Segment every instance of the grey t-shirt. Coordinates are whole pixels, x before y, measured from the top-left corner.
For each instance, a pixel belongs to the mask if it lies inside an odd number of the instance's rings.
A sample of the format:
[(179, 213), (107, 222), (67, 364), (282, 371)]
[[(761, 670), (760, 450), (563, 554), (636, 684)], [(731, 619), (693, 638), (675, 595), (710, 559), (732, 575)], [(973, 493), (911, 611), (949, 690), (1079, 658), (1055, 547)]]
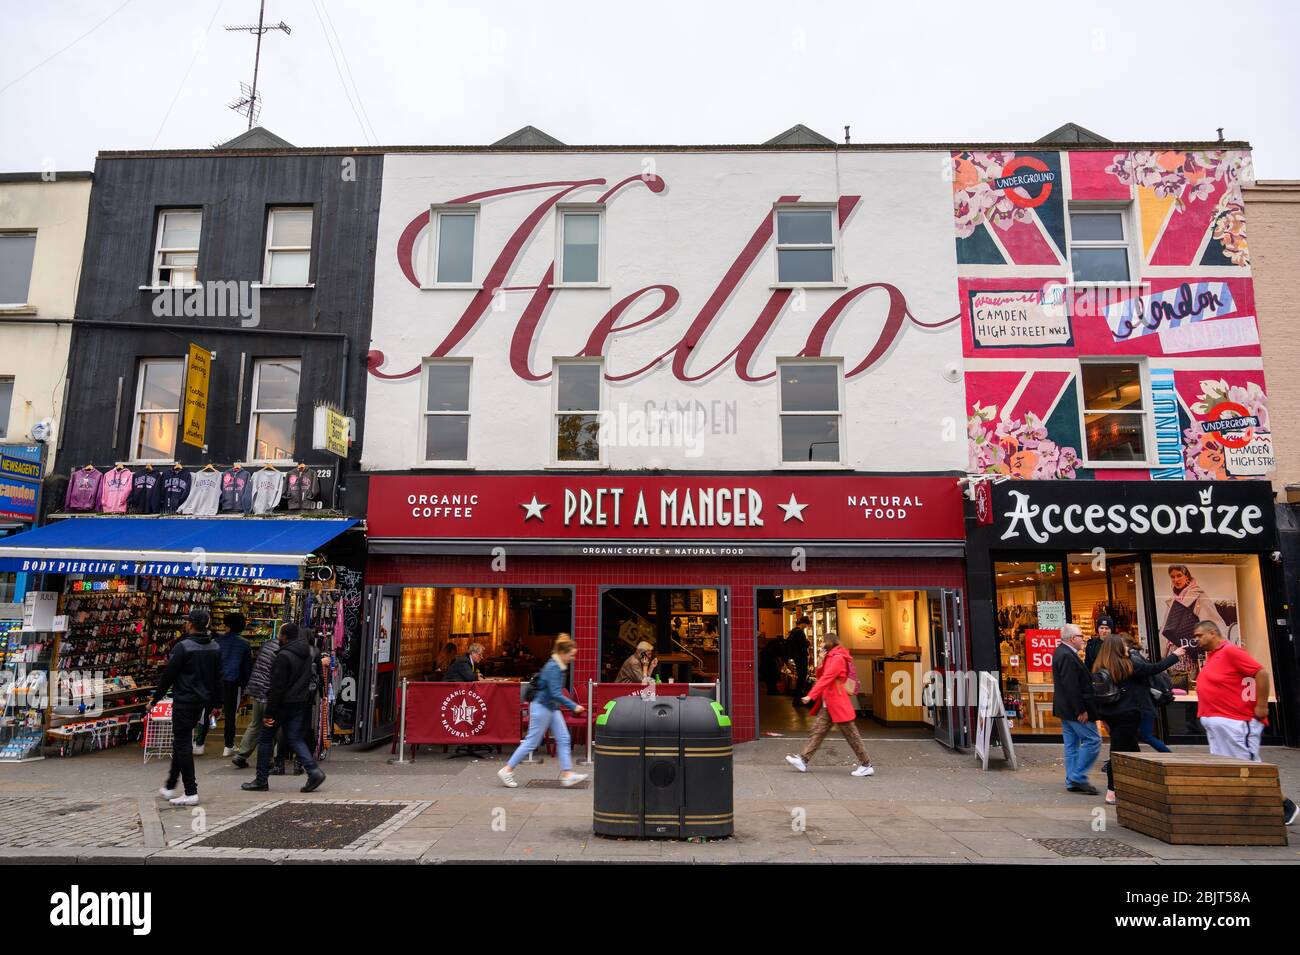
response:
[(217, 515), (219, 506), (221, 473), (217, 471), (197, 471), (192, 476), (191, 489), (183, 504), (177, 509), (177, 513), (197, 515)]
[(285, 481), (285, 477), (283, 473), (277, 470), (261, 470), (254, 473), (252, 480), (252, 512), (258, 514), (266, 514), (274, 510), (280, 503), (283, 493)]

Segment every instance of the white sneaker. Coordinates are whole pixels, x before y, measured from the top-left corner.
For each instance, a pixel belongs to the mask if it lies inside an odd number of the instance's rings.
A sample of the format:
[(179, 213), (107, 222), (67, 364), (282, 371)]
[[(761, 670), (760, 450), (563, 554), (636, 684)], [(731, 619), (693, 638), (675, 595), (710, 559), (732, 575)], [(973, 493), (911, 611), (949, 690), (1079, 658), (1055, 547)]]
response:
[(228, 747), (224, 747), (222, 754), (223, 758), (230, 757), (236, 754), (237, 750), (234, 748)]
[(1288, 818), (1287, 817), (1284, 824), (1289, 826), (1295, 824), (1300, 818), (1300, 806), (1296, 806), (1292, 811)]
[(562, 786), (566, 788), (574, 786), (588, 778), (587, 774), (583, 774), (571, 772), (561, 776), (560, 782)]
[(182, 795), (168, 800), (170, 804), (178, 807), (199, 805), (199, 797), (197, 793), (193, 795)]
[(158, 790), (159, 795), (164, 799), (171, 800), (182, 794), (182, 790), (177, 787), (169, 788), (163, 787)]
[(874, 768), (869, 764), (860, 765), (851, 772), (851, 775), (855, 777), (864, 777), (874, 775)]
[(498, 777), (505, 786), (509, 788), (518, 788), (518, 783), (513, 773), (508, 767), (504, 767), (497, 772)]
[(200, 756), (204, 755), (205, 747), (203, 744), (193, 744), (192, 749), (192, 754), (195, 756)]
[(803, 758), (799, 755), (786, 755), (785, 760), (800, 772), (807, 773), (807, 765)]

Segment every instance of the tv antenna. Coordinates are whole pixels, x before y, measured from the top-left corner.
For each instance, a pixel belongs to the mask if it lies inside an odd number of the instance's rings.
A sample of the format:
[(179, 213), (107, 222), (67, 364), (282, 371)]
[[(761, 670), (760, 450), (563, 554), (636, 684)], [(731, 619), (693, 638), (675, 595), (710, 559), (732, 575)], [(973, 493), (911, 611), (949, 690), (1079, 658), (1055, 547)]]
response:
[(257, 89), (258, 75), (260, 64), (260, 48), (264, 33), (278, 30), (291, 35), (291, 28), (282, 21), (273, 25), (266, 25), (264, 21), (265, 0), (261, 0), (259, 11), (259, 21), (255, 24), (243, 24), (223, 27), (228, 32), (247, 32), (256, 36), (256, 48), (252, 85), (240, 82), (241, 92), (239, 97), (227, 106), (231, 109), (248, 117), (248, 129), (252, 128), (260, 117), (261, 103)]

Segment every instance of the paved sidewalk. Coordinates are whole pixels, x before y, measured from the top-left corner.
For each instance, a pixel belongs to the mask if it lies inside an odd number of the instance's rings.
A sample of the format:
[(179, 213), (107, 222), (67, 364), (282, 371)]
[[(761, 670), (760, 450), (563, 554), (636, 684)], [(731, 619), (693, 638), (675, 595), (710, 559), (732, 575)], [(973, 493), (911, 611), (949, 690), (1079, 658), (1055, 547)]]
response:
[[(930, 740), (868, 740), (878, 774), (854, 779), (846, 745), (829, 741), (807, 775), (797, 773), (782, 760), (792, 740), (764, 740), (736, 746), (736, 837), (712, 842), (608, 840), (591, 833), (592, 789), (528, 788), (529, 780), (553, 779), (559, 770), (554, 760), (519, 768), (520, 789), (506, 790), (495, 779), (504, 757), (456, 760), (426, 749), (410, 765), (390, 766), (388, 749), (337, 748), (324, 766), (330, 779), (314, 794), (298, 793), (303, 777), (272, 777), (270, 794), (244, 793), (238, 785), (252, 775), (211, 754), (198, 760), (201, 806), (176, 810), (155, 796), (166, 766), (156, 760), (145, 766), (136, 748), (0, 767), (0, 862), (71, 862), (171, 863), (325, 861), (433, 863), (482, 861), (775, 862), (961, 863), (1007, 861), (1052, 864), (1171, 864), (1205, 862), (1300, 863), (1300, 827), (1292, 827), (1291, 846), (1254, 848), (1171, 846), (1120, 827), (1100, 799), (1064, 792), (1059, 746), (1020, 745), (1021, 770), (980, 770), (974, 756), (951, 753)], [(261, 814), (286, 803), (311, 803), (316, 831), (294, 830), (295, 839), (256, 823)], [(1269, 747), (1264, 757), (1280, 766), (1285, 791), (1300, 794), (1300, 751)], [(332, 831), (341, 848), (289, 849), (284, 846), (328, 839)], [(255, 842), (244, 848), (208, 848), (203, 841), (220, 833), (223, 844)], [(385, 820), (366, 830), (344, 831), (371, 816)]]

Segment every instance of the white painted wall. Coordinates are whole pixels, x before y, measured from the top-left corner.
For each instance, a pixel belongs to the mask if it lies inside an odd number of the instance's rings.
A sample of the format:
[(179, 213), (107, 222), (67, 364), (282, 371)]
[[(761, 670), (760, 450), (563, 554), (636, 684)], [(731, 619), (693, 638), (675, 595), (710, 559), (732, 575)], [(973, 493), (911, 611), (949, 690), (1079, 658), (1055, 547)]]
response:
[[(631, 292), (657, 283), (671, 284), (682, 294), (676, 311), (634, 331), (614, 335), (606, 349), (606, 373), (616, 376), (637, 368), (676, 343), (781, 195), (829, 203), (846, 194), (863, 197), (840, 237), (846, 287), (884, 281), (901, 289), (914, 316), (927, 323), (958, 314), (950, 184), (944, 177), (944, 153), (825, 153), (781, 151), (708, 153), (400, 154), (386, 156), (377, 251), (372, 348), (384, 352), (386, 374), (406, 372), (437, 347), (473, 296), (473, 291), (416, 289), (400, 272), (396, 251), (400, 233), (431, 204), (511, 184), (597, 178), (611, 185), (650, 169), (668, 184), (659, 195), (634, 182), (609, 201), (606, 216), (606, 288), (559, 290), (543, 320), (531, 361), (533, 372), (549, 371), (552, 357), (578, 353), (600, 316)], [(955, 322), (935, 332), (908, 325), (893, 348), (873, 369), (845, 382), (844, 466), (863, 471), (900, 472), (966, 469), (962, 382), (945, 381), (943, 369), (961, 363), (960, 327)], [(735, 408), (734, 429), (703, 434), (698, 456), (681, 447), (610, 447), (605, 461), (611, 469), (770, 469), (780, 467), (777, 380), (742, 383), (730, 364), (705, 381), (680, 383), (665, 360), (656, 370), (626, 382), (606, 382), (605, 407), (698, 401), (712, 409)], [(511, 336), (532, 292), (506, 293), (503, 311), (489, 311), (451, 356), (473, 358), (470, 462), (478, 469), (538, 469), (550, 464), (551, 381), (527, 382), (512, 374), (507, 360)], [(396, 471), (420, 466), (421, 378), (387, 381), (371, 376), (368, 390), (363, 468)], [(770, 242), (694, 351), (688, 369), (705, 370), (730, 351), (759, 316), (775, 280), (775, 244)], [(485, 200), (481, 205), (474, 277), (480, 281), (512, 232), (551, 190), (541, 190)], [(801, 312), (790, 302), (754, 360), (756, 373), (773, 372), (776, 358), (799, 353), (814, 322), (845, 289), (808, 289)], [(875, 290), (847, 309), (827, 343), (826, 354), (841, 356), (848, 371), (871, 351), (885, 319), (887, 296)], [(556, 255), (556, 215), (552, 210), (533, 233), (506, 285), (535, 286)], [(652, 293), (633, 306), (620, 323), (645, 316), (660, 300)], [(563, 201), (595, 201), (608, 186), (586, 188)], [(427, 249), (420, 243), (414, 261), (422, 273), (427, 269)]]
[[(85, 236), (91, 183), (88, 179), (47, 182), (0, 182), (0, 230), (35, 230), (37, 235), (27, 307), (0, 309), (0, 314), (10, 316), (69, 319), (73, 317)], [(0, 375), (15, 378), (6, 443), (29, 443), (31, 425), (47, 418), (53, 421), (56, 436), (63, 399), (72, 326), (17, 323), (12, 320), (0, 322)], [(53, 470), (57, 440), (49, 441), (46, 473)]]

